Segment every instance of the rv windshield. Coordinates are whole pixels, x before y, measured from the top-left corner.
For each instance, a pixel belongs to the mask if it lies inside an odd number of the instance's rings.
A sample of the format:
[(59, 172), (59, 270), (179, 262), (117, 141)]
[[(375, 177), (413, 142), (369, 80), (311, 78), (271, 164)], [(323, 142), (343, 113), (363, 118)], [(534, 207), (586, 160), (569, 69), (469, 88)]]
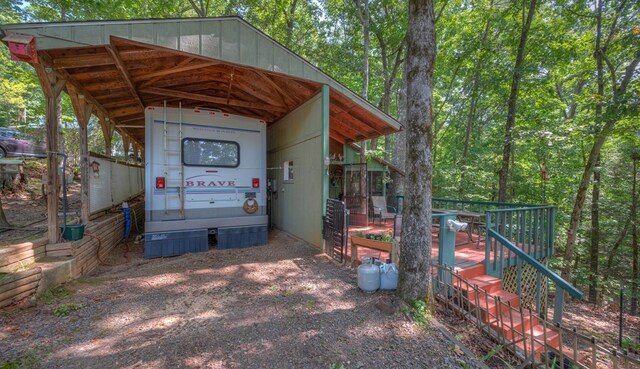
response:
[(192, 138), (185, 138), (182, 142), (182, 147), (183, 161), (184, 165), (197, 166), (230, 167), (234, 168), (239, 166), (239, 160), (240, 152), (238, 142)]

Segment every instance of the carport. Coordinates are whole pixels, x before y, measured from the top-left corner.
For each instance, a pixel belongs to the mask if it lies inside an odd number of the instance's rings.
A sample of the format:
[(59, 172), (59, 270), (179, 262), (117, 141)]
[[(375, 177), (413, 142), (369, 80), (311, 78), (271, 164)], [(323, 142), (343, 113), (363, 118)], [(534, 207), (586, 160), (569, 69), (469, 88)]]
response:
[[(111, 139), (115, 130), (123, 137), (126, 156), (130, 147), (144, 158), (145, 107), (162, 106), (211, 109), (261, 119), (268, 123), (268, 177), (275, 181), (282, 195), (274, 200), (273, 224), (319, 247), (324, 203), (328, 196), (329, 146), (347, 144), (396, 132), (401, 128), (400, 124), (317, 68), (238, 17), (209, 18), (18, 24), (0, 26), (0, 35), (15, 59), (28, 62), (35, 68), (47, 102), (48, 183), (48, 231), (49, 243), (59, 242), (58, 207), (59, 176), (56, 169), (58, 146), (58, 128), (56, 119), (59, 95), (63, 90), (70, 96), (80, 128), (82, 195), (81, 220), (87, 224), (90, 216), (89, 154), (87, 147), (87, 124), (92, 113), (99, 118), (105, 139), (106, 151), (110, 156)], [(296, 178), (287, 182), (281, 174), (282, 162), (296, 163)]]

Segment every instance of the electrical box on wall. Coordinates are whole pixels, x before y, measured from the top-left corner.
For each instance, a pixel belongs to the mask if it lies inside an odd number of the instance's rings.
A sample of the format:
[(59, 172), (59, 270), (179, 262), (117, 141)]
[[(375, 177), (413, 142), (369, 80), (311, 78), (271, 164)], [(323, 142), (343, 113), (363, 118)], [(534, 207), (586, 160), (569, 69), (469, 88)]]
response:
[(14, 33), (10, 33), (2, 39), (2, 40), (8, 44), (11, 57), (12, 60), (25, 62), (35, 64), (39, 63), (36, 49), (36, 38), (32, 35)]

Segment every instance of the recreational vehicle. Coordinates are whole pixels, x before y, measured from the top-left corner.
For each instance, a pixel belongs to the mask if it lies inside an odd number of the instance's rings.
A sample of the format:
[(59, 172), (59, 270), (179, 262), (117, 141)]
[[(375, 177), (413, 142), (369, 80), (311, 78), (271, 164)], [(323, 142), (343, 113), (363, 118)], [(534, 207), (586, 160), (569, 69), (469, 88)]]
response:
[(215, 235), (218, 249), (262, 245), (267, 243), (266, 185), (266, 123), (260, 120), (211, 110), (158, 107), (147, 107), (145, 111), (145, 184), (146, 188), (145, 221), (145, 257), (161, 257), (208, 250), (209, 235)]

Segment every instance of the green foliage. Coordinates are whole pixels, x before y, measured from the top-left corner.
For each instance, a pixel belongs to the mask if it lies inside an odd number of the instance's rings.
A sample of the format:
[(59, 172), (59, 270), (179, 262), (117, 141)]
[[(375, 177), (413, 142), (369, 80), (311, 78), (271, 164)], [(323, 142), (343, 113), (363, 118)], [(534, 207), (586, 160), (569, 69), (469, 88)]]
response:
[(414, 313), (413, 311), (414, 322), (419, 326), (424, 329), (428, 329), (431, 324), (432, 315), (430, 310), (428, 306), (425, 301), (421, 300), (414, 300), (412, 306), (413, 304)]
[(394, 240), (392, 230), (388, 230), (387, 232), (376, 234), (367, 234), (366, 237), (368, 239), (381, 241), (388, 242), (393, 242)]
[(640, 341), (636, 340), (633, 338), (628, 336), (624, 336), (622, 342), (622, 347), (631, 351), (633, 351), (637, 353), (640, 352)]
[(58, 317), (64, 317), (68, 316), (71, 312), (79, 310), (85, 307), (86, 306), (82, 304), (70, 303), (66, 303), (68, 304), (63, 304), (59, 306), (54, 310), (53, 314)]
[(63, 287), (57, 287), (55, 288), (51, 288), (46, 290), (39, 298), (40, 301), (47, 305), (53, 304), (70, 296), (72, 293)]
[(366, 234), (361, 231), (357, 231), (355, 234), (356, 237), (365, 238), (367, 239), (388, 242), (394, 242), (395, 240), (393, 237), (393, 232), (390, 228), (387, 232), (381, 233), (366, 233)]
[(42, 359), (40, 355), (36, 351), (30, 350), (25, 353), (18, 359), (14, 361), (7, 361), (3, 363), (0, 363), (0, 369), (32, 369), (39, 368)]

